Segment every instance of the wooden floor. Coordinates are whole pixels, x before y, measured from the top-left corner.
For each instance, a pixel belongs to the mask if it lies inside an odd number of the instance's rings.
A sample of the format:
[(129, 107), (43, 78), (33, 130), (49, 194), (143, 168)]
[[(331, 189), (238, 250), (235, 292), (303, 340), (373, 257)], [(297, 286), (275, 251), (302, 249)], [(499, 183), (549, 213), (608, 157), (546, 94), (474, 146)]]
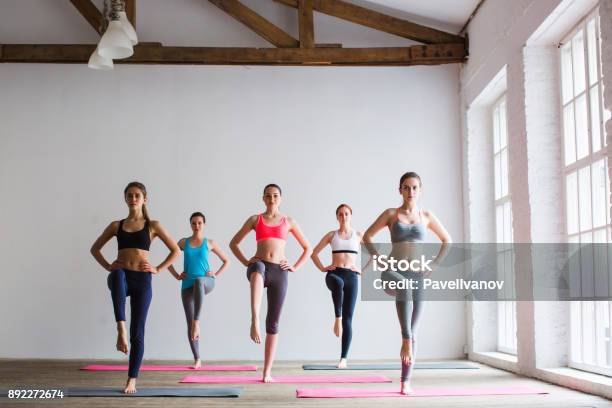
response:
[[(301, 386), (293, 384), (241, 385), (244, 394), (239, 398), (67, 398), (54, 401), (47, 400), (14, 402), (5, 398), (0, 398), (0, 407), (49, 406), (74, 407), (126, 407), (130, 406), (163, 407), (290, 407), (382, 407), (399, 406), (422, 407), (499, 407), (612, 407), (612, 401), (527, 378), (480, 364), (481, 369), (445, 370), (415, 370), (413, 377), (413, 387), (450, 386), (499, 386), (526, 385), (546, 390), (549, 394), (539, 395), (482, 396), (468, 397), (422, 397), (406, 399), (395, 398), (307, 399), (297, 399), (295, 389)], [(93, 363), (108, 364), (119, 364), (116, 361), (40, 360), (0, 360), (0, 388), (6, 389), (31, 387), (49, 389), (75, 387), (122, 387), (127, 374), (123, 372), (94, 372), (77, 370), (82, 366)], [(138, 387), (164, 387), (199, 386), (177, 383), (182, 376), (190, 374), (183, 372), (141, 372)], [(328, 386), (375, 388), (397, 386), (399, 373), (395, 371), (345, 371), (340, 374), (352, 373), (357, 375), (374, 374), (385, 375), (393, 379), (393, 384), (340, 384)], [(300, 362), (278, 362), (275, 366), (274, 375), (321, 374), (339, 372), (303, 371)], [(148, 364), (186, 364), (178, 361), (147, 361)], [(210, 362), (212, 364), (236, 364), (248, 362), (220, 362)], [(226, 375), (243, 375), (247, 373), (232, 373)], [(309, 384), (304, 387), (326, 386)], [(217, 387), (209, 385), (198, 385), (202, 387)]]

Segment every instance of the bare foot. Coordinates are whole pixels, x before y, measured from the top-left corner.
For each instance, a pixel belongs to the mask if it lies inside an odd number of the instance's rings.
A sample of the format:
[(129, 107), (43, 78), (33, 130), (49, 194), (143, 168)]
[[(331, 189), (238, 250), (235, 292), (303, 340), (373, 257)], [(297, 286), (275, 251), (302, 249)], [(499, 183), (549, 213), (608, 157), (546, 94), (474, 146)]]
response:
[(275, 381), (271, 375), (272, 374), (264, 374), (263, 378), (262, 379), (264, 383), (270, 383)]
[(335, 320), (334, 326), (333, 330), (336, 337), (340, 337), (342, 334), (342, 317), (337, 317)]
[(409, 395), (414, 393), (414, 391), (411, 387), (408, 382), (401, 382), (401, 388), (400, 393), (404, 395)]
[(128, 380), (124, 389), (124, 393), (127, 394), (133, 394), (137, 392), (136, 387), (136, 378), (128, 378)]
[(412, 356), (411, 343), (410, 339), (402, 339), (402, 345), (400, 353), (402, 364), (410, 364), (412, 361)]
[(200, 329), (199, 320), (194, 320), (192, 321), (191, 332), (191, 337), (192, 341), (198, 340), (200, 336)]
[(337, 369), (338, 368), (342, 369), (347, 367), (347, 359), (342, 357), (337, 365)]
[(261, 342), (259, 327), (259, 323), (257, 320), (253, 321), (252, 322), (250, 332), (250, 336), (253, 341), (258, 344), (262, 343)]
[(127, 354), (128, 350), (128, 347), (127, 336), (125, 328), (121, 329), (122, 328), (118, 328), (117, 340), (116, 345), (116, 349), (121, 352), (125, 354)]
[(198, 360), (195, 360), (193, 368), (197, 370), (197, 369), (201, 368), (202, 364), (200, 359), (196, 359)]

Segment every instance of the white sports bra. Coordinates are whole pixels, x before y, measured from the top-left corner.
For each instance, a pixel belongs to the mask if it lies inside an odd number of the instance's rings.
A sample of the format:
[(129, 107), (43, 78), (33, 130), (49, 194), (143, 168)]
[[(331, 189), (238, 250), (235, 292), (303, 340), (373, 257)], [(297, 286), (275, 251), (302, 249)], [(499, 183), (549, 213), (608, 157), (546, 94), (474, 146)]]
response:
[(333, 236), (331, 242), (332, 253), (345, 253), (358, 254), (360, 243), (360, 239), (355, 231), (353, 230), (350, 237), (347, 239), (341, 239), (338, 234), (338, 231), (335, 231)]

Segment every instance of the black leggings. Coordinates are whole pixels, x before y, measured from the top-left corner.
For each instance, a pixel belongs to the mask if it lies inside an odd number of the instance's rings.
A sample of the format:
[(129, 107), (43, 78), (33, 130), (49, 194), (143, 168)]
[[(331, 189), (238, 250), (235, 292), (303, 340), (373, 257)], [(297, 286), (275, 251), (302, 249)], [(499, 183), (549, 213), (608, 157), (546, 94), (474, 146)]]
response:
[(264, 261), (258, 261), (251, 264), (247, 269), (247, 278), (250, 282), (251, 273), (255, 272), (260, 273), (264, 280), (264, 287), (267, 288), (267, 298), (268, 308), (266, 318), (266, 334), (277, 334), (279, 323), (281, 313), (288, 287), (288, 272), (282, 269), (279, 264), (272, 263)]
[(359, 277), (357, 273), (349, 269), (336, 267), (336, 269), (327, 273), (325, 278), (326, 284), (331, 292), (334, 306), (335, 317), (342, 317), (342, 339), (341, 358), (346, 358), (349, 350), (352, 337), (352, 319), (357, 297)]
[(128, 377), (137, 379), (144, 354), (144, 347), (145, 327), (148, 311), (152, 298), (151, 273), (147, 272), (133, 271), (125, 269), (117, 269), (108, 274), (107, 283), (111, 293), (115, 317), (117, 322), (126, 320), (125, 313), (126, 298), (130, 297), (131, 314), (130, 329), (130, 339), (129, 364)]

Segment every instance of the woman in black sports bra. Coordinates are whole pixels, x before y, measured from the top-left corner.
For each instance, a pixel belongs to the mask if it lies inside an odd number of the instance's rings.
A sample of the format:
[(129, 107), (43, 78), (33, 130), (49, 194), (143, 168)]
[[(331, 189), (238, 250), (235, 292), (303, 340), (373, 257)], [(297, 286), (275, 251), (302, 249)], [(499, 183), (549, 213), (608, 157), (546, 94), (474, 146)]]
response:
[[(128, 378), (124, 393), (129, 394), (136, 392), (136, 381), (144, 353), (144, 334), (146, 319), (152, 296), (151, 276), (168, 267), (180, 253), (180, 249), (159, 222), (150, 220), (146, 209), (147, 195), (145, 186), (138, 182), (130, 182), (124, 190), (125, 200), (129, 208), (129, 213), (126, 219), (111, 222), (91, 247), (91, 253), (99, 264), (105, 269), (110, 272), (107, 279), (112, 298), (118, 334), (116, 348), (127, 355), (128, 349), (125, 321), (125, 305), (127, 295), (131, 298), (130, 346)], [(148, 260), (150, 243), (155, 237), (159, 237), (171, 252), (164, 261), (156, 267), (150, 264)], [(118, 248), (118, 255), (116, 260), (109, 265), (100, 250), (113, 236), (117, 236)]]

